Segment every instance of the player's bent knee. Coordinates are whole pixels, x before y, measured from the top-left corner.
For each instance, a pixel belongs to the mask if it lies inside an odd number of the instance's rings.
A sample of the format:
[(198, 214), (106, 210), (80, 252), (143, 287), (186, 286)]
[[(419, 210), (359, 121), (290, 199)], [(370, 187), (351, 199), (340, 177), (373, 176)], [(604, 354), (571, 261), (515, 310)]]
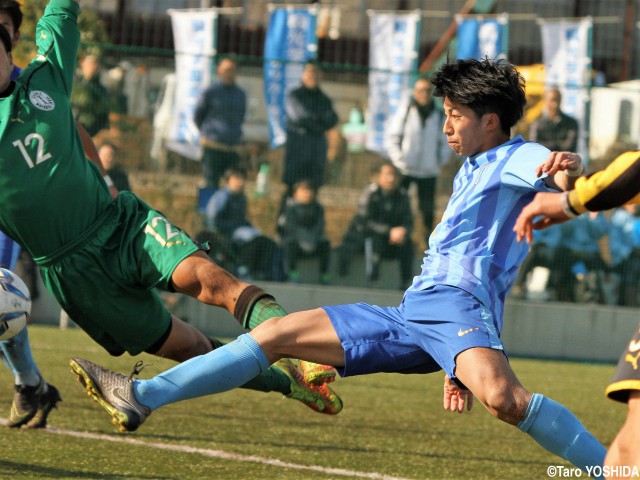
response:
[(486, 395), (483, 402), (488, 411), (493, 415), (499, 419), (513, 425), (517, 425), (525, 416), (528, 403), (512, 392), (508, 390), (493, 389), (490, 393)]

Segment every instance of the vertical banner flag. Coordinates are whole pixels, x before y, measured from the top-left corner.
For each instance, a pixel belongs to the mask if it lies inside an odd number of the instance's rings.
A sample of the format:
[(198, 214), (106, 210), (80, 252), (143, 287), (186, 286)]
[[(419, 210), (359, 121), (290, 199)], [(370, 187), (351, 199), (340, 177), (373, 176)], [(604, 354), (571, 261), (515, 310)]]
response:
[(387, 120), (394, 115), (399, 105), (406, 95), (410, 94), (410, 90), (417, 74), (417, 63), (421, 16), (419, 12), (407, 14), (377, 13), (369, 11), (370, 35), (369, 93), (369, 117), (366, 148), (385, 155), (384, 142), (384, 137)]
[(457, 59), (466, 59), (470, 58), (481, 59), (487, 57), (493, 59), (506, 59), (508, 46), (508, 14), (502, 14), (497, 17), (488, 19), (481, 16), (456, 16), (457, 25), (457, 51), (456, 55)]
[(588, 125), (589, 94), (591, 83), (592, 55), (592, 20), (590, 16), (578, 21), (548, 21), (540, 20), (543, 51), (543, 62), (545, 66), (545, 87), (557, 87), (562, 95), (562, 101), (561, 110), (576, 119), (579, 125), (578, 152), (587, 161), (588, 149)]
[(306, 61), (315, 58), (317, 53), (317, 37), (316, 33), (317, 13), (317, 7), (299, 8), (284, 7), (271, 9), (264, 51), (264, 77), (265, 99), (270, 135), (270, 147), (275, 148), (283, 144), (286, 140), (286, 124), (285, 97), (289, 90), (300, 84), (302, 72)]
[(205, 10), (168, 10), (171, 17), (174, 38), (176, 71), (176, 86), (174, 100), (174, 112), (167, 142), (167, 148), (189, 158), (196, 160), (200, 158), (199, 132), (193, 121), (195, 107), (201, 91), (211, 83), (217, 42), (217, 28), (218, 12), (216, 8)]

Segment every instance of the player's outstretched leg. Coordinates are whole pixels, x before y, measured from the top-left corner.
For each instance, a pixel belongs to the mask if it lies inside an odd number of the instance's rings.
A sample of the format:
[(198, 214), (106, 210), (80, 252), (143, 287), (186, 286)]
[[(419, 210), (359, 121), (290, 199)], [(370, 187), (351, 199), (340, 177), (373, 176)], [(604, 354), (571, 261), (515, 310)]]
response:
[(566, 407), (540, 394), (532, 394), (525, 416), (517, 426), (521, 430), (527, 433), (540, 445), (547, 450), (567, 460), (587, 472), (587, 467), (602, 466), (606, 455), (606, 450), (599, 442)]
[(552, 400), (539, 394), (530, 394), (518, 381), (502, 351), (489, 348), (470, 348), (459, 354), (457, 358), (456, 371), (457, 378), (464, 383), (493, 415), (529, 434), (537, 443), (550, 452), (567, 460), (586, 472), (592, 467), (602, 467), (605, 458), (606, 450), (600, 443), (567, 408)]
[(7, 425), (11, 428), (17, 428), (23, 426), (27, 428), (45, 428), (48, 416), (51, 411), (61, 399), (59, 392), (54, 386), (49, 384), (43, 379), (38, 370), (32, 355), (28, 337), (28, 331), (26, 327), (11, 339), (0, 342), (0, 347), (6, 364), (11, 369), (15, 379), (15, 392)]
[(183, 400), (226, 391), (244, 384), (268, 368), (270, 364), (257, 342), (248, 334), (243, 334), (236, 340), (222, 347), (184, 362), (148, 380), (134, 380), (130, 377), (113, 372), (83, 359), (72, 359), (70, 363), (72, 369), (88, 392), (113, 418), (113, 423), (120, 426), (121, 431), (134, 431), (147, 419), (151, 412), (164, 405)]
[[(310, 362), (295, 363), (297, 369), (302, 370), (302, 377), (289, 375), (289, 363), (284, 367), (279, 362), (255, 379), (254, 379), (241, 387), (261, 391), (277, 391), (283, 393), (287, 398), (298, 399), (314, 410), (329, 414), (338, 414), (342, 408), (342, 402), (336, 394), (328, 388), (316, 388), (335, 380), (337, 373), (334, 367)], [(238, 298), (233, 314), (240, 324), (247, 329), (253, 329), (272, 317), (284, 317), (287, 313), (274, 297), (255, 285), (250, 285), (243, 289)], [(309, 398), (307, 394), (299, 395), (301, 391), (307, 392), (311, 391), (321, 395), (317, 398), (324, 403), (324, 407), (320, 409), (314, 408), (315, 401), (310, 402), (304, 399)], [(212, 345), (216, 347), (213, 340)]]
[[(243, 384), (240, 388), (264, 392), (279, 392), (287, 398), (297, 400), (317, 412), (332, 415), (338, 414), (342, 409), (342, 399), (330, 388), (324, 384), (334, 382), (337, 372), (335, 368), (310, 362), (284, 359), (272, 365), (256, 377)], [(213, 350), (226, 344), (219, 340), (211, 338), (210, 340)]]

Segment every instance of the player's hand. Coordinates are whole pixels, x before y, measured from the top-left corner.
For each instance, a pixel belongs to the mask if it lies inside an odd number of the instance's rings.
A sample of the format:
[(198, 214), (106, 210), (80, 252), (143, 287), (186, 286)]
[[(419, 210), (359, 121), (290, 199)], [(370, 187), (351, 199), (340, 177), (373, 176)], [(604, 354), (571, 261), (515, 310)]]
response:
[(536, 168), (536, 174), (539, 178), (544, 174), (551, 176), (555, 175), (559, 171), (578, 172), (583, 170), (583, 162), (581, 156), (572, 152), (554, 152), (549, 155), (549, 157)]
[(118, 195), (119, 191), (118, 190), (115, 186), (111, 185), (109, 188), (110, 194), (112, 199), (115, 199)]
[[(524, 239), (529, 243), (533, 243), (533, 229), (538, 230), (546, 228), (552, 225), (562, 223), (568, 221), (569, 217), (565, 214), (562, 208), (562, 193), (555, 193), (539, 192), (528, 205), (523, 208), (515, 223), (513, 230), (516, 234), (518, 243)], [(541, 216), (543, 217), (534, 223), (534, 219)]]
[(443, 405), (445, 410), (449, 410), (453, 412), (463, 413), (466, 404), (467, 411), (471, 411), (473, 404), (473, 394), (468, 390), (464, 390), (459, 387), (447, 376), (445, 376), (444, 383), (444, 388)]

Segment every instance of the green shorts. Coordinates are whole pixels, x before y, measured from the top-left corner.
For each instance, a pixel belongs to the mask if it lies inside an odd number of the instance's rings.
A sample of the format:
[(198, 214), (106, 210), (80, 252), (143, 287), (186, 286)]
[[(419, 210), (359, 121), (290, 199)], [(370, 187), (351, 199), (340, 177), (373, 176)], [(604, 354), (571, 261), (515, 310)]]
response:
[(180, 262), (200, 248), (188, 235), (168, 221), (166, 217), (129, 192), (121, 192), (108, 209), (80, 239), (64, 249), (49, 256), (35, 259), (39, 266), (44, 284), (74, 321), (112, 355), (121, 355), (126, 351), (133, 355), (143, 352), (156, 343), (170, 328), (171, 316), (155, 289), (169, 291), (172, 273)]

